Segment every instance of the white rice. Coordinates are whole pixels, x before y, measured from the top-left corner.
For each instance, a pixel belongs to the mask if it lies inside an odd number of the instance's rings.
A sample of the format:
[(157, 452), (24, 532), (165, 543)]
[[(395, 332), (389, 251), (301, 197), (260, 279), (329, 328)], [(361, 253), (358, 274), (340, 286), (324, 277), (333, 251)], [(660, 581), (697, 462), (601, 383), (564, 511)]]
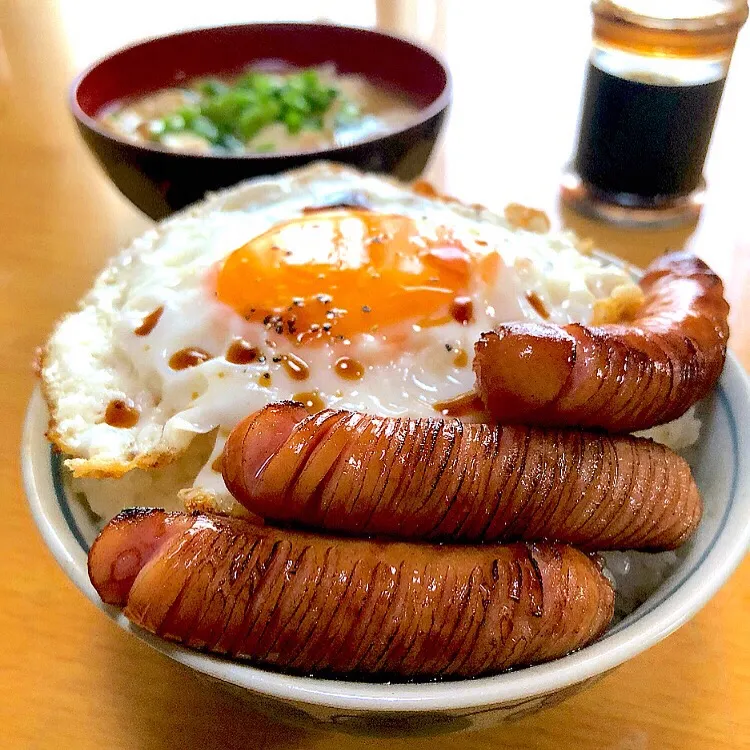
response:
[(192, 487), (199, 472), (209, 459), (215, 439), (215, 433), (198, 434), (183, 455), (176, 461), (161, 468), (147, 470), (133, 469), (119, 478), (106, 479), (84, 478), (74, 478), (67, 472), (70, 490), (87, 502), (89, 509), (105, 523), (121, 510), (130, 507), (156, 507), (177, 511), (184, 510), (184, 506), (178, 495), (180, 490)]
[[(673, 571), (679, 562), (682, 552), (678, 550), (658, 553), (639, 552), (635, 551), (603, 553), (607, 569), (614, 581), (616, 592), (616, 619), (620, 619), (633, 611), (644, 602)], [(681, 453), (698, 441), (701, 423), (695, 415), (695, 407), (678, 419), (636, 434), (666, 445), (676, 452)]]

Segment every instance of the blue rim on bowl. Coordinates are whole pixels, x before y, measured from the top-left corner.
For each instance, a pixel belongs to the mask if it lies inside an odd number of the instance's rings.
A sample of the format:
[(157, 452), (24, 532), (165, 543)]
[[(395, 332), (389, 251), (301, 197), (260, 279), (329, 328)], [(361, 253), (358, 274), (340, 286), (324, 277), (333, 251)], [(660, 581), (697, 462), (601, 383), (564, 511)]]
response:
[(483, 708), (551, 693), (601, 675), (660, 641), (691, 618), (717, 591), (743, 559), (750, 542), (750, 436), (737, 428), (750, 422), (750, 380), (731, 352), (719, 385), (708, 401), (700, 444), (712, 450), (697, 459), (696, 477), (708, 505), (717, 503), (723, 509), (719, 515), (709, 513), (682, 565), (646, 602), (594, 644), (556, 661), (494, 676), (461, 681), (400, 684), (380, 684), (293, 676), (198, 652), (162, 640), (130, 625), (119, 610), (102, 604), (88, 579), (86, 565), (87, 538), (73, 502), (66, 494), (61, 475), (61, 460), (43, 437), (48, 422), (46, 407), (38, 389), (33, 396), (27, 413), (22, 446), (24, 482), (35, 522), (54, 556), (70, 579), (92, 602), (116, 622), (174, 660), (227, 683), (273, 698), (314, 706), (369, 712), (447, 712), (458, 716)]

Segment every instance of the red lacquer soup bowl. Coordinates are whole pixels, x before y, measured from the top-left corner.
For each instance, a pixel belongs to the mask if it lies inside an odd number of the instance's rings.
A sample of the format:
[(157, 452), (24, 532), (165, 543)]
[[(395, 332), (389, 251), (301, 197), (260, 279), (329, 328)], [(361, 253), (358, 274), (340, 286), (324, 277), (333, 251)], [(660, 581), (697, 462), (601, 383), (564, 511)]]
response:
[[(322, 24), (251, 24), (194, 30), (151, 39), (118, 51), (93, 64), (74, 81), (69, 102), (83, 138), (119, 190), (147, 215), (157, 220), (202, 198), (205, 193), (254, 177), (275, 174), (320, 159), (346, 163), (367, 171), (390, 174), (402, 180), (413, 180), (424, 170), (435, 145), (450, 103), (450, 75), (445, 65), (431, 52), (411, 42), (373, 30)], [(332, 63), (340, 74), (357, 74), (376, 85), (401, 94), (415, 109), (402, 126), (343, 147), (285, 153), (215, 154), (179, 153), (154, 142), (137, 143), (109, 132), (97, 119), (97, 114), (113, 102), (170, 87), (195, 77), (233, 74), (269, 60), (285, 66), (306, 67)]]

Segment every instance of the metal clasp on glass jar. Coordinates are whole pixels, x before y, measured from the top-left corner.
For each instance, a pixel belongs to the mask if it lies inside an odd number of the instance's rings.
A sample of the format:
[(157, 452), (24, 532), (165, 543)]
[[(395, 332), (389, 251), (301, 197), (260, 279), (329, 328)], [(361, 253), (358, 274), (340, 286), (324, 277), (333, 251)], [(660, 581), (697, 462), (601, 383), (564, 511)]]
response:
[(595, 0), (592, 5), (594, 19), (592, 52), (588, 64), (575, 154), (563, 177), (561, 196), (565, 203), (585, 214), (623, 225), (656, 227), (680, 224), (695, 220), (702, 206), (705, 186), (703, 167), (737, 35), (748, 15), (747, 0), (691, 0), (677, 3), (673, 0)]

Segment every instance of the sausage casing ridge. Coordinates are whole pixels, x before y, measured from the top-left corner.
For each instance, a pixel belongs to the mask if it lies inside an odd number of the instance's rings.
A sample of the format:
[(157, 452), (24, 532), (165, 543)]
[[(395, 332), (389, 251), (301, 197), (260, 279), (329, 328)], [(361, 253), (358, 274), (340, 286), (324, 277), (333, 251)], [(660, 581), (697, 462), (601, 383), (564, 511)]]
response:
[(727, 321), (729, 307), (724, 298), (722, 281), (702, 261), (687, 253), (670, 253), (653, 262), (639, 282), (645, 294), (645, 304), (633, 322), (594, 326), (523, 322), (502, 324), (494, 330), (483, 334), (475, 346), (474, 367), (478, 390), (489, 412), (500, 422), (597, 427), (619, 432), (639, 431), (678, 418), (713, 388), (723, 369), (729, 333)]
[[(311, 416), (298, 404), (270, 406), (249, 417), (250, 431), (241, 422), (228, 438), (224, 465), (229, 491), (252, 513), (277, 522), (350, 534), (455, 542), (555, 540), (593, 550), (637, 548), (642, 549), (671, 549), (683, 542), (699, 524), (702, 503), (687, 462), (664, 446), (642, 438), (549, 428), (464, 424), (456, 420), (393, 418), (330, 410)], [(231, 465), (238, 460), (258, 469), (254, 472)], [(279, 442), (278, 418), (285, 424), (286, 436)], [(335, 424), (322, 441), (318, 431)], [(385, 435), (400, 435), (404, 439), (386, 440)], [(275, 437), (271, 443), (265, 441), (267, 431)]]
[[(470, 676), (551, 659), (587, 644), (602, 633), (611, 619), (615, 595), (593, 559), (569, 546), (545, 544), (490, 545), (469, 547), (330, 538), (254, 525), (247, 520), (199, 514), (170, 514), (151, 510), (151, 518), (180, 516), (181, 530), (164, 542), (141, 568), (126, 595), (125, 615), (139, 626), (177, 642), (300, 672), (383, 675), (403, 677)], [(118, 556), (129, 556), (136, 537), (149, 533), (144, 520), (117, 536), (123, 520), (116, 516), (92, 547), (92, 583), (105, 593)]]

